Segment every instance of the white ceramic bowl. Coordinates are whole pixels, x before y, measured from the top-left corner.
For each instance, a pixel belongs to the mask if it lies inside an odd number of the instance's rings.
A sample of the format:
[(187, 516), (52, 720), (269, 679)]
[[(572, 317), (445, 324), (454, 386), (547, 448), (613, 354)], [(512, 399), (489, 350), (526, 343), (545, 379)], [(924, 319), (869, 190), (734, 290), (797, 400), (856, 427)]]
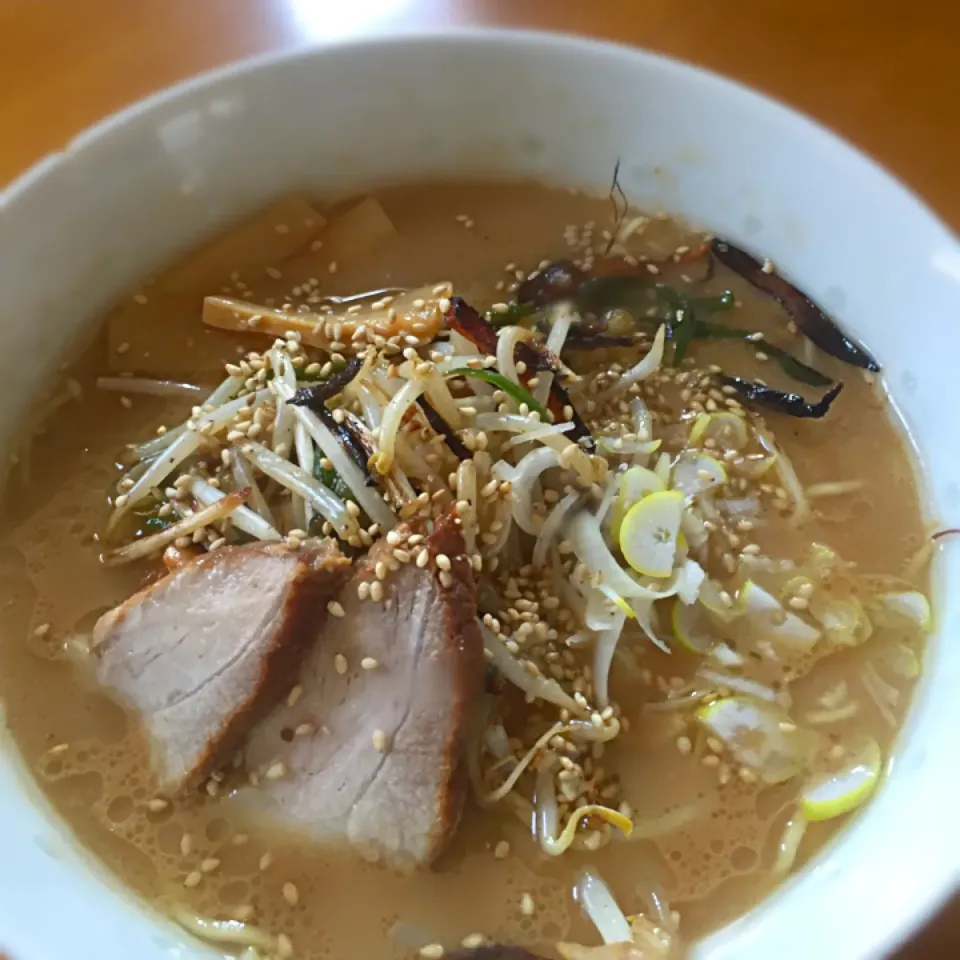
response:
[[(2, 195), (0, 226), (0, 447), (9, 447), (29, 396), (54, 369), (73, 336), (118, 293), (202, 234), (274, 195), (297, 185), (340, 195), (395, 180), (492, 176), (537, 179), (594, 188), (605, 188), (617, 157), (626, 193), (638, 204), (676, 212), (773, 257), (875, 352), (925, 465), (929, 513), (949, 526), (960, 526), (960, 438), (953, 403), (960, 344), (960, 246), (915, 198), (851, 147), (781, 106), (707, 73), (634, 50), (564, 37), (523, 33), (479, 32), (387, 38), (264, 58), (208, 75), (132, 107), (102, 123), (35, 167)], [(697, 958), (858, 960), (882, 955), (908, 934), (956, 887), (960, 862), (956, 736), (960, 729), (960, 601), (941, 587), (958, 581), (960, 555), (950, 550), (938, 563), (938, 634), (888, 782), (863, 816), (778, 895), (698, 948)], [(156, 960), (207, 955), (204, 950), (146, 912), (76, 846), (44, 804), (9, 748), (0, 760), (0, 944), (18, 960)]]

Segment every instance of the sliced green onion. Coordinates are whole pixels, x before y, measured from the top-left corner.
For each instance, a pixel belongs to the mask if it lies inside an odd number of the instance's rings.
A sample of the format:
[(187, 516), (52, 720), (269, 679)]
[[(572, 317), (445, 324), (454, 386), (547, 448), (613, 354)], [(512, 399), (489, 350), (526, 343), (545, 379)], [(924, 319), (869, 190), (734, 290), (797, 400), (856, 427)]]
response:
[(313, 473), (314, 477), (328, 489), (342, 499), (355, 499), (351, 491), (336, 469), (332, 467), (325, 467), (320, 464), (324, 458), (322, 452), (316, 449), (315, 453)]
[(685, 302), (683, 306), (677, 308), (674, 314), (675, 323), (672, 327), (673, 355), (673, 362), (675, 366), (681, 363), (696, 334), (697, 322), (692, 306)]
[(742, 340), (748, 335), (744, 330), (724, 324), (699, 320), (696, 325), (696, 336), (701, 339), (720, 340)]
[(932, 618), (930, 604), (924, 594), (917, 590), (887, 591), (870, 598), (869, 605), (875, 621), (879, 626), (898, 628), (914, 628), (927, 633), (931, 629)]
[(882, 755), (878, 743), (871, 737), (866, 737), (855, 749), (847, 748), (848, 760), (843, 768), (832, 773), (822, 774), (808, 783), (804, 790), (801, 801), (801, 808), (806, 820), (817, 821), (831, 819), (848, 813), (860, 806), (871, 796), (879, 782), (882, 770)]
[(485, 382), (501, 390), (509, 396), (519, 405), (526, 404), (529, 410), (538, 412), (543, 420), (548, 421), (549, 417), (548, 411), (525, 389), (497, 372), (485, 369), (475, 369), (467, 367), (459, 367), (449, 372), (446, 378), (461, 377), (468, 377)]
[(161, 517), (156, 514), (152, 514), (144, 519), (140, 527), (140, 535), (144, 536), (160, 532), (164, 530), (174, 522), (175, 518), (171, 517)]
[(817, 735), (799, 728), (778, 706), (744, 695), (722, 698), (696, 710), (696, 718), (712, 733), (723, 742), (736, 761), (752, 769), (767, 784), (781, 783), (798, 774), (807, 767), (812, 758), (817, 745)]
[(709, 313), (726, 311), (733, 308), (736, 302), (735, 296), (732, 290), (726, 289), (718, 295), (713, 297), (695, 298), (690, 298), (690, 303), (697, 312), (704, 312)]
[(487, 322), (496, 327), (512, 325), (521, 326), (528, 326), (526, 322), (538, 312), (538, 307), (532, 303), (514, 301), (507, 304), (507, 309), (503, 311), (490, 310), (484, 315)]
[(776, 359), (782, 371), (789, 376), (798, 381), (815, 387), (826, 387), (833, 383), (831, 378), (802, 362), (784, 350), (768, 344), (757, 347), (764, 352)]
[(697, 319), (693, 336), (697, 339), (728, 340), (742, 340), (757, 352), (761, 352), (775, 359), (783, 372), (793, 379), (812, 386), (825, 387), (833, 383), (832, 379), (799, 360), (787, 351), (764, 340), (747, 339), (750, 335), (741, 329), (727, 325)]

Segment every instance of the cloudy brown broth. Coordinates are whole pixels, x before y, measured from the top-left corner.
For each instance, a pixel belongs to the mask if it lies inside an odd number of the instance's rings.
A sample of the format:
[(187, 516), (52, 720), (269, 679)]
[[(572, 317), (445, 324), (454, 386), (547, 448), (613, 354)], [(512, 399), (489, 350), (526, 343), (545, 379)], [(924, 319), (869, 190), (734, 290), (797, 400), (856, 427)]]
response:
[[(450, 280), (456, 292), (481, 309), (510, 299), (518, 281), (543, 261), (581, 256), (585, 224), (591, 244), (602, 249), (613, 226), (610, 201), (528, 184), (391, 187), (374, 195), (389, 223), (372, 207), (332, 234), (346, 205), (329, 209), (298, 196), (286, 202), (286, 222), (259, 222), (221, 255), (194, 256), (152, 278), (110, 313), (94, 342), (61, 377), (67, 394), (24, 449), (5, 494), (0, 553), (0, 691), (13, 737), (52, 804), (82, 842), (128, 885), (167, 913), (180, 905), (201, 916), (247, 918), (273, 934), (286, 933), (298, 958), (405, 957), (434, 942), (452, 949), (471, 934), (527, 946), (552, 957), (556, 941), (599, 942), (570, 895), (577, 871), (587, 864), (602, 874), (627, 914), (645, 910), (640, 891), (653, 876), (678, 914), (687, 944), (738, 916), (762, 899), (778, 882), (772, 870), (783, 829), (797, 802), (796, 781), (764, 787), (717, 759), (687, 714), (644, 710), (694, 674), (700, 658), (681, 650), (667, 656), (639, 637), (624, 643), (611, 675), (611, 698), (629, 724), (593, 763), (618, 779), (634, 823), (633, 838), (552, 858), (540, 853), (528, 826), (502, 805), (484, 809), (469, 800), (456, 837), (431, 870), (398, 876), (345, 852), (325, 851), (259, 821), (230, 793), (231, 771), (218, 797), (199, 789), (163, 807), (150, 771), (147, 742), (138, 722), (98, 691), (76, 649), (102, 612), (123, 600), (159, 569), (157, 561), (106, 568), (97, 556), (123, 448), (185, 418), (191, 403), (99, 390), (96, 377), (129, 372), (215, 386), (224, 363), (265, 345), (265, 338), (210, 330), (199, 323), (202, 296), (223, 294), (275, 305), (307, 297)], [(825, 420), (803, 420), (767, 413), (766, 422), (806, 485), (852, 480), (863, 483), (855, 493), (813, 501), (813, 517), (798, 527), (767, 501), (762, 524), (746, 536), (764, 556), (801, 560), (812, 543), (826, 544), (865, 573), (901, 576), (926, 536), (908, 446), (883, 395), (861, 372), (802, 346), (779, 306), (721, 265), (701, 284), (699, 265), (667, 266), (658, 279), (707, 297), (732, 288), (740, 305), (717, 319), (767, 334), (846, 386)], [(870, 641), (822, 659), (791, 687), (793, 718), (819, 710), (823, 693), (843, 680), (856, 692), (857, 716), (818, 728), (828, 743), (842, 743), (853, 732), (875, 737), (887, 758), (896, 732), (862, 691), (860, 671), (873, 651)], [(698, 369), (714, 363), (728, 372), (819, 396), (818, 388), (796, 384), (741, 343), (703, 341), (691, 349)], [(629, 240), (631, 253), (661, 260), (694, 232), (668, 219), (652, 219)], [(810, 824), (794, 869), (815, 855), (848, 818)], [(891, 679), (904, 693), (890, 709), (898, 724), (909, 702), (910, 682)], [(570, 360), (578, 371), (616, 356), (596, 352)], [(515, 703), (512, 716), (539, 711)]]

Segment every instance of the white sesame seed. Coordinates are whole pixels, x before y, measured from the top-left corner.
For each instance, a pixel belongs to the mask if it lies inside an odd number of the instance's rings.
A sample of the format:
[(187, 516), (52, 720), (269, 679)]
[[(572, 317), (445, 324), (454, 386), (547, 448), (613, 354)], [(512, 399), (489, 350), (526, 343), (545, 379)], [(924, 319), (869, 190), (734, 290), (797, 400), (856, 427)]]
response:
[(500, 860), (504, 859), (509, 855), (510, 849), (510, 843), (506, 840), (501, 840), (496, 845), (494, 851), (494, 858)]
[(297, 887), (291, 882), (285, 882), (282, 887), (282, 894), (286, 902), (292, 906), (296, 906), (299, 901), (299, 892)]
[(277, 934), (277, 956), (282, 960), (289, 960), (293, 955), (293, 945), (289, 936), (283, 933)]
[(330, 614), (336, 617), (341, 618), (345, 616), (345, 611), (342, 605), (337, 601), (330, 601), (327, 605), (327, 609)]
[(169, 807), (169, 801), (163, 798), (157, 797), (150, 800), (147, 805), (150, 812), (161, 812)]
[(39, 625), (35, 628), (33, 632), (35, 637), (41, 638), (45, 636), (49, 633), (51, 626), (49, 623), (44, 623)]
[(381, 729), (377, 729), (373, 732), (372, 739), (373, 745), (376, 750), (381, 753), (386, 752), (388, 745), (388, 738), (386, 733)]
[(273, 856), (271, 852), (267, 850), (261, 857), (259, 861), (259, 871), (265, 871), (273, 864)]
[(200, 868), (203, 873), (210, 873), (216, 870), (219, 866), (221, 861), (217, 858), (206, 858), (201, 863)]
[(183, 882), (183, 885), (188, 888), (195, 888), (202, 882), (202, 875), (200, 871), (191, 871), (186, 877)]
[(525, 892), (521, 899), (521, 911), (524, 916), (533, 916), (536, 911), (536, 907), (534, 899), (530, 893)]
[(287, 707), (292, 708), (300, 699), (304, 690), (301, 685), (297, 684), (290, 691), (287, 696), (286, 701)]
[(367, 671), (376, 669), (379, 665), (379, 661), (372, 657), (364, 657), (361, 661), (361, 668)]
[(337, 653), (334, 658), (334, 665), (338, 674), (342, 676), (346, 674), (348, 669), (348, 662), (345, 656), (341, 653)]
[(467, 949), (475, 949), (484, 945), (488, 941), (485, 935), (481, 933), (473, 933), (468, 935), (461, 940), (461, 946)]
[(438, 943), (431, 943), (419, 949), (419, 955), (427, 960), (439, 960), (444, 956), (445, 952), (444, 947)]
[(277, 780), (282, 778), (286, 774), (287, 770), (286, 765), (281, 761), (277, 761), (270, 765), (266, 770), (264, 774), (265, 778), (269, 780)]

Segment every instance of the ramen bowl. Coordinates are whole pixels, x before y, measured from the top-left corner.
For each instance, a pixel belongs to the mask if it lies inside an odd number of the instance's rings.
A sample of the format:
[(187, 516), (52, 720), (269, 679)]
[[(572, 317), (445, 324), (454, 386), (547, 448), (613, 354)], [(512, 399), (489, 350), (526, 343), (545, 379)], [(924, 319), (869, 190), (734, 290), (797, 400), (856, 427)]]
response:
[[(789, 109), (709, 73), (634, 49), (545, 34), (483, 31), (402, 36), (331, 45), (257, 59), (206, 75), (136, 104), (86, 132), (29, 171), (2, 194), (0, 309), (0, 446), (9, 456), (31, 404), (93, 319), (121, 292), (197, 239), (282, 192), (301, 187), (332, 198), (395, 182), (482, 178), (529, 179), (605, 192), (616, 164), (623, 189), (640, 208), (670, 211), (769, 256), (870, 348), (884, 367), (886, 387), (910, 434), (922, 467), (922, 495), (931, 524), (960, 527), (960, 432), (951, 406), (960, 346), (960, 247), (947, 229), (908, 191), (857, 151)], [(960, 830), (953, 810), (960, 780), (953, 744), (960, 722), (960, 599), (943, 587), (960, 578), (960, 555), (947, 543), (936, 558), (934, 577), (936, 625), (920, 687), (881, 792), (842, 834), (776, 894), (693, 949), (699, 960), (880, 957), (901, 942), (955, 889), (960, 869)], [(146, 909), (79, 846), (45, 803), (7, 739), (0, 760), (0, 845), (6, 866), (0, 878), (0, 948), (17, 960), (128, 960), (206, 957), (210, 951)]]

